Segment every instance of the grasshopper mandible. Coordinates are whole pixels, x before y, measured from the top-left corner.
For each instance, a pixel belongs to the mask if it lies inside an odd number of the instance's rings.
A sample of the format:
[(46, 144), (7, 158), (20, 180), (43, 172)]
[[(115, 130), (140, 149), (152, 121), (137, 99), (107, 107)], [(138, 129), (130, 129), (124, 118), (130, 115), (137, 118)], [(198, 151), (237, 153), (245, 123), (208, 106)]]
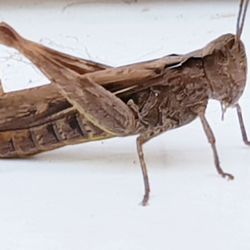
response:
[(164, 132), (184, 125), (199, 117), (213, 152), (216, 169), (221, 176), (233, 180), (233, 175), (224, 172), (220, 165), (219, 159), (216, 147), (215, 137), (205, 115), (208, 99), (214, 99), (219, 101), (223, 108), (223, 114), (228, 107), (236, 108), (244, 142), (249, 145), (240, 107), (238, 101), (244, 90), (246, 84), (247, 62), (244, 46), (240, 39), (243, 28), (249, 0), (241, 0), (238, 16), (236, 34), (225, 34), (216, 39), (203, 48), (184, 55), (170, 55), (155, 60), (114, 68), (61, 53), (21, 37), (15, 30), (5, 23), (0, 23), (0, 43), (16, 49), (25, 56), (42, 71), (47, 78), (51, 81), (50, 85), (7, 93), (2, 93), (0, 99), (0, 158), (24, 157), (67, 145), (114, 137), (137, 135), (137, 149), (144, 181), (145, 190), (142, 204), (146, 205), (149, 199), (150, 189), (148, 174), (142, 148), (145, 143)]

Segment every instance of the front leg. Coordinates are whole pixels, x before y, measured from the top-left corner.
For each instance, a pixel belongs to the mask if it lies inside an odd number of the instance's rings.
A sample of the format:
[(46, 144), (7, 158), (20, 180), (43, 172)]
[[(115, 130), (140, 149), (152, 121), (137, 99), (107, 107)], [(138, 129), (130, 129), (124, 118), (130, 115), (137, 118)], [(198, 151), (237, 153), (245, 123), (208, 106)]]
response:
[(245, 127), (243, 118), (241, 108), (239, 104), (236, 104), (235, 106), (236, 108), (239, 122), (242, 135), (242, 138), (245, 144), (249, 146), (250, 146), (250, 141), (248, 140), (247, 133)]
[(232, 180), (233, 179), (234, 179), (233, 175), (224, 172), (220, 165), (219, 157), (217, 152), (216, 145), (216, 140), (212, 130), (204, 114), (202, 113), (203, 114), (199, 114), (200, 119), (204, 130), (208, 140), (212, 148), (214, 159), (215, 164), (217, 172), (224, 178), (226, 177), (227, 178)]

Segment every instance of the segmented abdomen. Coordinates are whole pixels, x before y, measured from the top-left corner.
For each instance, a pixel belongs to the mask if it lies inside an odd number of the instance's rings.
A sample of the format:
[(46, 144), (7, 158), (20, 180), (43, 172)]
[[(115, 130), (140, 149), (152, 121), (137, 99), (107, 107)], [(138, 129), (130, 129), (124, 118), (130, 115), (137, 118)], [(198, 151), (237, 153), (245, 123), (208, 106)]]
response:
[(112, 136), (103, 131), (91, 123), (76, 111), (72, 110), (67, 113), (61, 116), (59, 115), (54, 119), (50, 121), (43, 124), (37, 125), (30, 128), (10, 131), (4, 131), (0, 132), (0, 158), (10, 158), (23, 157), (36, 154), (45, 151), (61, 147), (66, 145), (95, 140), (107, 138)]

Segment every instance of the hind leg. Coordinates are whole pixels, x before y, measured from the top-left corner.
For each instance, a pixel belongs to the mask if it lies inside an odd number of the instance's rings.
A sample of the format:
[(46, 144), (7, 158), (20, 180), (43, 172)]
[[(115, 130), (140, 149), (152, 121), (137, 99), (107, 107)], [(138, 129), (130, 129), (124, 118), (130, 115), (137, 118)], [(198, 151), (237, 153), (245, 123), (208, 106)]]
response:
[[(38, 50), (42, 50), (49, 57), (60, 65), (67, 67), (72, 69), (71, 70), (83, 75), (83, 74), (93, 72), (110, 68), (109, 66), (76, 57), (57, 51), (37, 43), (29, 41), (23, 38), (10, 26), (3, 22), (0, 25), (0, 44), (17, 49), (17, 50), (23, 54), (28, 58), (36, 65), (41, 69), (41, 67), (37, 64), (38, 62), (32, 58), (32, 54), (36, 54)], [(49, 78), (50, 74), (48, 68), (43, 68), (42, 70), (45, 75)]]
[[(15, 48), (37, 66), (51, 82), (57, 86), (61, 94), (82, 114), (91, 122), (101, 129), (113, 135), (123, 136), (134, 132), (135, 126), (135, 120), (133, 111), (122, 101), (112, 93), (101, 86), (97, 83), (81, 74), (77, 71), (75, 69), (77, 65), (72, 65), (72, 57), (70, 63), (59, 58), (57, 53), (53, 52), (45, 47), (23, 38), (14, 30), (3, 22), (0, 26), (0, 43)], [(99, 67), (97, 63), (95, 67)]]

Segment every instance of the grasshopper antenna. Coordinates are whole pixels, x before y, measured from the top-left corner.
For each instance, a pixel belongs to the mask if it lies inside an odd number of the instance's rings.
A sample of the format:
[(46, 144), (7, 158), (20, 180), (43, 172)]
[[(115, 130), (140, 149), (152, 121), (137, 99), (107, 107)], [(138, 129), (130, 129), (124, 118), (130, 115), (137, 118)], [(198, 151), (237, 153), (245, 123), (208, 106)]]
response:
[(249, 0), (241, 0), (240, 3), (240, 5), (238, 14), (236, 30), (236, 37), (237, 41), (239, 41), (243, 30), (245, 19), (247, 11)]

